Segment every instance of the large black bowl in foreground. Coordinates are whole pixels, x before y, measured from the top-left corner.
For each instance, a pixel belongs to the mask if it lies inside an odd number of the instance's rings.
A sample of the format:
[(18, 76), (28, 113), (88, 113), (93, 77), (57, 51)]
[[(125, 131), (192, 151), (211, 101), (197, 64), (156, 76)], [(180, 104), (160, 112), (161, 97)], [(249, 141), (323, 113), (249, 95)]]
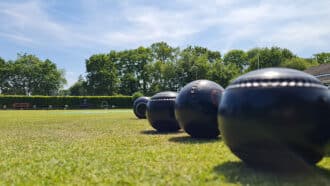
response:
[(326, 87), (322, 85), (320, 81), (314, 77), (303, 72), (295, 70), (282, 68), (268, 68), (260, 70), (253, 71), (242, 76), (235, 80), (225, 91), (222, 97), (218, 112), (218, 119), (220, 130), (226, 143), (234, 154), (248, 164), (265, 168), (290, 168), (314, 164), (321, 160), (324, 155), (324, 148), (329, 138), (330, 130), (330, 99), (329, 92)]
[(147, 117), (151, 126), (157, 130), (159, 132), (172, 132), (177, 131), (181, 128), (180, 127), (176, 119), (175, 118), (174, 109), (175, 101), (177, 94), (176, 92), (166, 91), (167, 92), (162, 92), (158, 93), (153, 96), (152, 96), (147, 105)]
[(175, 114), (178, 121), (180, 125), (191, 137), (200, 138), (213, 138), (217, 137), (220, 133), (217, 122), (217, 114), (218, 106), (221, 96), (221, 95), (224, 90), (221, 86), (216, 83), (212, 81), (206, 80), (198, 80), (191, 82), (184, 86), (179, 93), (176, 99), (175, 108)]
[(140, 97), (136, 99), (133, 104), (133, 110), (135, 115), (140, 119), (146, 118), (146, 116), (147, 104), (150, 99), (149, 97)]

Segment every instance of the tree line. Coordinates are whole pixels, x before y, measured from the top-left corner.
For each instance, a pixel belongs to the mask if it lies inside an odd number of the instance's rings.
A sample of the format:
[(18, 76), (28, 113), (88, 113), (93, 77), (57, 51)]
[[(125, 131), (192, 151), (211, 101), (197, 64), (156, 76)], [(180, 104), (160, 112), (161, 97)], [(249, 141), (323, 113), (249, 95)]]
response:
[(165, 90), (178, 90), (186, 84), (197, 79), (208, 79), (216, 82), (225, 87), (229, 84), (232, 79), (246, 72), (260, 68), (271, 67), (285, 67), (303, 70), (312, 66), (316, 66), (320, 63), (326, 63), (330, 62), (330, 53), (325, 53), (315, 54), (312, 58), (306, 59), (300, 57), (292, 53), (289, 49), (277, 47), (266, 48), (254, 48), (247, 51), (239, 50), (230, 50), (223, 57), (219, 51), (214, 51), (204, 47), (196, 46), (189, 46), (183, 49), (171, 46), (165, 42), (157, 42), (148, 47), (139, 47), (135, 49), (120, 51), (111, 51), (108, 53), (92, 55), (86, 62), (86, 77), (81, 76), (78, 81), (69, 90), (72, 95), (112, 95), (116, 94), (131, 95), (136, 92), (140, 92), (145, 95), (152, 95), (157, 92)]
[(113, 50), (108, 53), (96, 54), (92, 55), (85, 61), (86, 69), (86, 74), (79, 77), (78, 81), (67, 90), (62, 90), (61, 88), (65, 82), (62, 70), (57, 69), (56, 65), (49, 60), (42, 61), (35, 56), (26, 54), (18, 56), (17, 60), (7, 62), (1, 59), (0, 62), (0, 89), (3, 94), (55, 95), (72, 95), (79, 96), (90, 95), (94, 96), (99, 95), (131, 95), (137, 92), (146, 95), (151, 95), (157, 92), (165, 90), (178, 90), (186, 84), (197, 79), (208, 79), (216, 82), (225, 87), (229, 84), (232, 79), (246, 72), (260, 68), (271, 67), (286, 67), (301, 70), (324, 63), (330, 63), (330, 53), (321, 53), (315, 54), (310, 58), (302, 58), (292, 53), (289, 49), (276, 47), (253, 48), (247, 51), (239, 50), (231, 50), (222, 56), (221, 52), (198, 46), (188, 46), (183, 49), (171, 46), (165, 42), (158, 42), (146, 47), (139, 47), (135, 49), (116, 51)]

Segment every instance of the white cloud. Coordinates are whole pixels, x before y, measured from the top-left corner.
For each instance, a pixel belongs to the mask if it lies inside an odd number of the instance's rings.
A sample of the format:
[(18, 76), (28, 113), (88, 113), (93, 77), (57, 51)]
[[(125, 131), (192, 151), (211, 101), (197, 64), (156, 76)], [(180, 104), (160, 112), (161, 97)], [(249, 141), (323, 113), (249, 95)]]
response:
[(308, 56), (301, 53), (317, 47), (318, 51), (330, 50), (330, 44), (326, 41), (329, 41), (330, 29), (329, 18), (330, 20), (330, 3), (327, 1), (317, 1), (319, 2), (310, 1), (302, 3), (296, 2), (266, 1), (262, 1), (256, 5), (248, 5), (244, 7), (238, 7), (225, 12), (216, 22), (224, 27), (222, 30), (224, 34), (222, 36), (226, 38), (223, 47), (219, 49), (227, 51), (232, 48), (239, 47), (241, 43), (247, 42), (250, 43), (254, 43), (254, 46), (247, 47), (250, 48), (257, 46), (270, 46), (275, 45), (291, 49), (295, 52), (307, 57)]
[(163, 40), (170, 41), (182, 41), (185, 37), (190, 36), (196, 33), (201, 29), (190, 23), (192, 22), (189, 20), (190, 12), (175, 12), (164, 10), (158, 8), (152, 7), (146, 7), (142, 6), (140, 7), (133, 7), (135, 8), (127, 7), (124, 11), (124, 15), (131, 25), (129, 29), (122, 32), (121, 34), (132, 40), (132, 42), (151, 41)]
[[(326, 1), (320, 1), (316, 2), (308, 1), (302, 3), (286, 1), (262, 1), (258, 3), (254, 2), (221, 0), (204, 0), (203, 2), (190, 0), (176, 1), (178, 8), (168, 9), (156, 4), (136, 4), (129, 2), (121, 1), (117, 16), (106, 12), (116, 11), (105, 7), (99, 2), (81, 1), (83, 9), (88, 15), (85, 20), (78, 24), (72, 25), (62, 20), (56, 20), (46, 11), (44, 1), (32, 0), (24, 3), (0, 3), (0, 15), (5, 18), (1, 19), (3, 25), (9, 25), (4, 29), (0, 30), (0, 36), (12, 39), (18, 42), (43, 45), (51, 43), (55, 46), (74, 47), (123, 47), (140, 45), (162, 40), (179, 45), (190, 44), (188, 40), (194, 40), (200, 33), (207, 32), (210, 28), (220, 31), (213, 42), (220, 38), (223, 44), (221, 49), (225, 50), (238, 45), (242, 40), (255, 41), (256, 45), (267, 43), (277, 43), (290, 46), (301, 45), (306, 37), (311, 37), (315, 44), (319, 43), (324, 45), (323, 41), (330, 31), (327, 21), (330, 17), (330, 3)], [(303, 24), (289, 24), (300, 20)], [(315, 26), (315, 22), (323, 23)], [(300, 29), (299, 34), (294, 31)]]
[(39, 2), (37, 1), (28, 1), (28, 2), (16, 4), (6, 4), (4, 3), (0, 4), (0, 9), (2, 9), (1, 14), (6, 18), (8, 18), (6, 22), (9, 26), (6, 31), (14, 31), (20, 34), (29, 35), (26, 37), (33, 37), (31, 40), (33, 39), (38, 41), (42, 36), (50, 38), (54, 37), (58, 39), (64, 40), (67, 34), (67, 30), (61, 25), (50, 20), (49, 20), (48, 16), (43, 10)]
[(0, 14), (3, 18), (0, 18), (0, 22), (3, 25), (7, 25), (7, 27), (0, 29), (2, 36), (13, 39), (22, 44), (28, 42), (37, 46), (38, 47), (52, 46), (53, 47), (59, 46), (66, 47), (74, 47), (78, 46), (82, 47), (93, 40), (89, 35), (83, 32), (83, 29), (74, 27), (65, 23), (65, 20), (58, 21), (52, 19), (48, 12), (46, 10), (42, 1), (35, 0), (31, 0), (23, 3), (0, 3)]
[(290, 23), (284, 27), (278, 28), (276, 32), (270, 34), (269, 36), (261, 38), (261, 42), (268, 42), (275, 43), (296, 51), (304, 51), (309, 48), (311, 48), (319, 52), (327, 48), (329, 51), (329, 45), (330, 37), (329, 33), (330, 27), (327, 25), (312, 23), (308, 24), (303, 22), (298, 22), (294, 23)]
[(31, 39), (20, 34), (15, 34), (5, 33), (1, 33), (0, 31), (0, 37), (3, 37), (8, 38), (12, 40), (16, 41), (23, 44), (23, 43), (28, 44), (35, 44), (35, 42)]
[(239, 0), (205, 0), (201, 1), (189, 0), (180, 0), (159, 2), (153, 1), (142, 4), (137, 1), (99, 1), (81, 0), (75, 3), (72, 11), (52, 7), (60, 1), (29, 0), (21, 3), (0, 1), (0, 40), (5, 39), (14, 45), (23, 46), (19, 50), (31, 47), (38, 49), (47, 47), (47, 51), (58, 50), (63, 50), (61, 54), (57, 53), (53, 55), (66, 55), (68, 51), (74, 52), (79, 51), (85, 56), (91, 56), (95, 51), (106, 52), (112, 49), (125, 49), (153, 43), (159, 41), (165, 41), (172, 45), (184, 46), (197, 43), (204, 43), (206, 47), (219, 50), (223, 52), (235, 48), (247, 49), (258, 46), (270, 46), (275, 45), (289, 48), (299, 55), (310, 56), (313, 52), (330, 51), (330, 23), (330, 1), (326, 0), (313, 1), (301, 0), (296, 1), (280, 0), (257, 1)]

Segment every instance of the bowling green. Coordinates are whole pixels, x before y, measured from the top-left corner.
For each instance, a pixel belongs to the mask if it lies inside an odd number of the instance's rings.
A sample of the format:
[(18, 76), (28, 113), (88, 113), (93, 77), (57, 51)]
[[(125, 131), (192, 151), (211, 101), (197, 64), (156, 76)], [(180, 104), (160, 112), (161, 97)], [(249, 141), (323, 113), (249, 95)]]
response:
[(248, 167), (232, 154), (221, 139), (207, 140), (192, 139), (184, 132), (161, 134), (156, 133), (150, 126), (147, 120), (136, 119), (131, 110), (61, 110), (59, 111), (0, 111), (0, 185), (90, 185), (94, 184), (113, 185), (309, 185), (330, 185), (330, 152), (326, 154), (322, 161), (308, 170), (298, 173), (288, 173), (256, 170)]

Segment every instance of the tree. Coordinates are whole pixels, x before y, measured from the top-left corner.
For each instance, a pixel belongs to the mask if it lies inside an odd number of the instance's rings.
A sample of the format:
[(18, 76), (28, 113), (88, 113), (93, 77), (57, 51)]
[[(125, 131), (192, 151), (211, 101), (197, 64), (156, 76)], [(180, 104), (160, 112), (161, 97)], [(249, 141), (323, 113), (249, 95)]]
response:
[(178, 77), (182, 80), (180, 82), (179, 87), (181, 87), (190, 82), (194, 80), (201, 79), (208, 79), (208, 71), (210, 70), (211, 64), (221, 60), (221, 57), (220, 52), (212, 51), (211, 51), (206, 48), (197, 46), (191, 47), (193, 46), (189, 46), (183, 50), (180, 54), (180, 58), (178, 62), (177, 69), (178, 74), (180, 74), (180, 77)]
[(0, 68), (4, 66), (6, 62), (3, 58), (0, 57)]
[(164, 64), (160, 61), (158, 61), (153, 63), (145, 65), (145, 69), (147, 73), (150, 77), (148, 83), (148, 91), (144, 94), (149, 94), (151, 95), (155, 93), (160, 92), (162, 89), (162, 85), (164, 81), (162, 69)]
[(297, 57), (293, 57), (295, 58), (287, 59), (281, 64), (281, 67), (283, 67), (295, 69), (303, 71), (312, 66), (315, 66), (316, 64), (311, 63), (307, 60), (302, 58)]
[(70, 95), (75, 96), (84, 96), (88, 95), (87, 90), (87, 83), (84, 79), (82, 75), (80, 75), (77, 82), (69, 88)]
[(33, 55), (23, 54), (18, 54), (18, 58), (14, 61), (10, 61), (6, 64), (5, 73), (6, 76), (3, 84), (2, 85), (2, 92), (5, 94), (30, 95), (56, 95), (66, 82), (63, 71), (58, 69), (54, 63), (47, 59), (44, 61), (42, 61), (37, 57)]
[(230, 81), (236, 77), (240, 74), (240, 69), (234, 64), (230, 64), (226, 65), (223, 63), (219, 61), (215, 62), (217, 63), (212, 64), (211, 71), (210, 69), (209, 74), (210, 80), (211, 80), (219, 84), (224, 88), (229, 85)]
[(178, 56), (180, 51), (179, 48), (175, 48), (170, 46), (165, 42), (158, 42), (152, 44), (149, 48), (151, 52), (151, 63), (146, 64), (145, 68), (145, 72), (149, 73), (149, 81), (148, 85), (149, 87), (149, 91), (143, 91), (149, 94), (153, 94), (162, 90), (177, 90), (177, 81), (175, 71), (176, 70), (174, 66), (176, 61), (178, 60)]
[(5, 81), (7, 74), (7, 72), (6, 68), (7, 70), (7, 65), (5, 60), (0, 57), (0, 93), (1, 95), (2, 91)]
[(175, 62), (167, 62), (167, 63), (162, 65), (161, 70), (162, 75), (163, 73), (163, 80), (160, 88), (163, 90), (167, 90), (176, 91), (179, 89), (180, 80), (180, 76), (179, 75), (177, 66)]
[(36, 65), (35, 71), (36, 73), (33, 78), (34, 78), (32, 82), (31, 81), (32, 89), (32, 93), (35, 95), (57, 95), (59, 91), (63, 86), (62, 85), (66, 83), (66, 81), (64, 77), (64, 71), (62, 70), (58, 70), (56, 65), (49, 60), (50, 59), (46, 59), (45, 61)]
[(120, 83), (120, 88), (119, 90), (120, 94), (127, 95), (131, 95), (139, 90), (139, 82), (137, 78), (131, 73), (127, 73), (121, 78)]
[(173, 62), (175, 61), (177, 57), (179, 52), (179, 48), (174, 48), (170, 46), (165, 42), (156, 42), (158, 43), (153, 43), (150, 47), (150, 49), (152, 53), (152, 57), (154, 61), (160, 61), (165, 63), (166, 62)]
[(233, 64), (237, 66), (241, 73), (244, 69), (246, 69), (249, 63), (248, 62), (248, 57), (246, 53), (242, 50), (232, 50), (230, 51), (224, 55), (224, 57), (223, 61), (225, 65)]
[(90, 58), (86, 60), (86, 65), (87, 75), (86, 77), (88, 93), (91, 95), (113, 95), (117, 93), (118, 87), (118, 82), (119, 82), (116, 64), (114, 61), (112, 61), (109, 54), (97, 54), (90, 57)]
[(150, 77), (148, 72), (146, 68), (145, 68), (147, 64), (151, 63), (152, 60), (151, 55), (151, 50), (148, 48), (140, 47), (133, 51), (133, 59), (135, 63), (135, 70), (136, 78), (138, 79), (142, 89), (143, 93), (146, 93), (147, 91), (148, 81)]
[(318, 53), (313, 55), (315, 60), (317, 61), (317, 63), (321, 64), (330, 63), (330, 52), (326, 53), (327, 52), (321, 52), (323, 53)]
[(290, 59), (294, 57), (296, 57), (290, 50), (277, 47), (273, 47), (269, 48), (265, 47), (267, 48), (256, 48), (252, 49), (247, 52), (248, 60), (250, 65), (248, 70), (253, 70), (261, 68), (272, 67), (277, 67), (281, 65), (286, 59)]
[(7, 94), (27, 95), (31, 95), (33, 90), (33, 86), (34, 80), (39, 74), (40, 73), (35, 73), (40, 71), (39, 65), (40, 61), (36, 56), (32, 55), (23, 54), (18, 54), (17, 60), (13, 62), (9, 62), (8, 65), (9, 76), (6, 83), (4, 92)]
[[(209, 79), (217, 82), (226, 87), (232, 79), (243, 73), (260, 68), (271, 67), (284, 67), (295, 68), (301, 70), (316, 64), (314, 59), (310, 60), (299, 58), (286, 48), (275, 47), (267, 48), (254, 48), (245, 52), (242, 50), (231, 50), (224, 55), (223, 60), (219, 51), (213, 51), (201, 46), (188, 46), (182, 50), (178, 47), (176, 48), (171, 46), (165, 42), (157, 42), (147, 47), (139, 47), (134, 49), (119, 51), (111, 51), (107, 54), (100, 54), (91, 56), (86, 62), (87, 75), (86, 78), (86, 86), (90, 95), (109, 95), (118, 94), (130, 95), (135, 92), (139, 91), (145, 95), (151, 95), (160, 91), (169, 90), (176, 91), (191, 81), (199, 79)], [(318, 60), (327, 59), (323, 54), (318, 56)], [(76, 87), (81, 87), (79, 83)]]
[[(118, 70), (119, 68), (119, 78), (121, 82), (121, 86), (125, 86), (124, 85), (122, 81), (128, 82), (126, 81), (130, 81), (132, 84), (133, 78), (134, 80), (137, 84), (137, 89), (142, 89), (142, 92), (145, 93), (147, 92), (148, 84), (150, 76), (147, 72), (146, 65), (150, 64), (152, 60), (151, 50), (148, 48), (142, 47), (138, 47), (140, 48), (129, 50), (125, 50), (117, 53), (117, 60), (116, 66)], [(127, 90), (123, 91), (125, 89), (120, 89), (120, 93), (123, 94), (127, 94)], [(134, 92), (128, 91), (132, 93)], [(130, 75), (125, 75), (128, 74)]]
[(197, 57), (206, 56), (208, 62), (212, 63), (216, 61), (221, 60), (221, 53), (217, 51), (212, 51), (204, 47), (196, 46), (188, 46), (188, 47), (184, 49), (181, 53), (181, 57), (183, 53), (184, 54), (183, 57), (186, 54), (191, 55)]

